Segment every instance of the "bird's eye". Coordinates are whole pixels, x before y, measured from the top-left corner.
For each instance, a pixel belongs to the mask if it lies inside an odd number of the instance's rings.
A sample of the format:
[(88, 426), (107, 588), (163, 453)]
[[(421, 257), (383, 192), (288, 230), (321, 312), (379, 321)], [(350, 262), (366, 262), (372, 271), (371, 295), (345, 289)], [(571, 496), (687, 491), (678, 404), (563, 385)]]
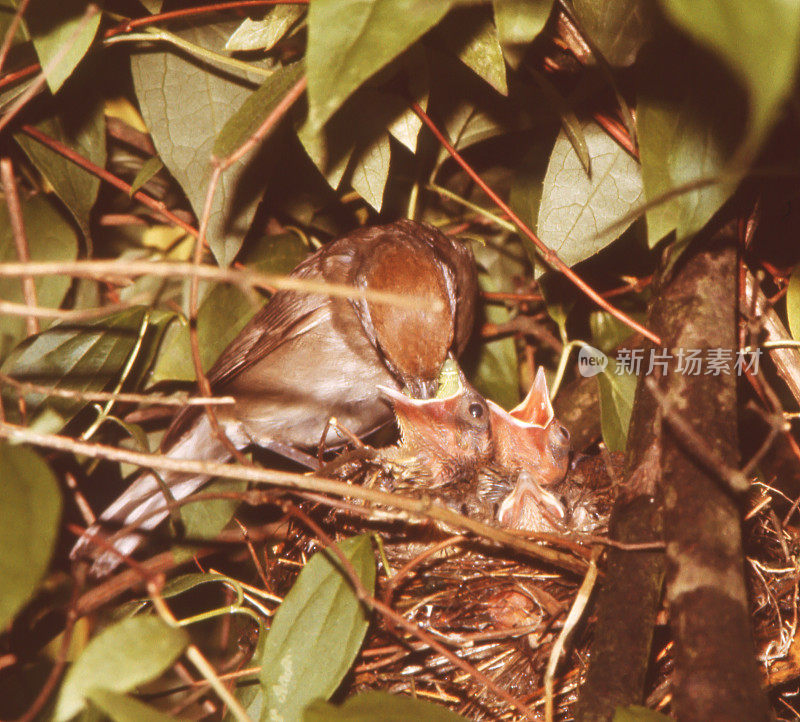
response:
[(566, 443), (570, 440), (570, 435), (568, 430), (563, 426), (561, 426), (560, 431), (562, 438)]
[(475, 402), (470, 405), (468, 410), (472, 417), (478, 419), (482, 417), (484, 413), (484, 407), (479, 403)]

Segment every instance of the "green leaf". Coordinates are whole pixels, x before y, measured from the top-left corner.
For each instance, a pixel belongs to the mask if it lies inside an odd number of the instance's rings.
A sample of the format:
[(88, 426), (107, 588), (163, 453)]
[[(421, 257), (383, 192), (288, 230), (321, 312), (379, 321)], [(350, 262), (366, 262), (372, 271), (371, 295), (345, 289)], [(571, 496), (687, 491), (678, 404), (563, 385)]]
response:
[(408, 48), (443, 17), (451, 7), (453, 0), (442, 0), (433, 3), (428, 0), (316, 0), (309, 6), (308, 27), (308, 46), (306, 56), (308, 79), (309, 116), (312, 131), (317, 131), (361, 84)]
[(25, 21), (33, 39), (33, 44), (43, 69), (47, 69), (49, 65), (63, 50), (64, 46), (70, 46), (64, 56), (50, 71), (46, 79), (49, 87), (54, 94), (73, 72), (90, 47), (100, 23), (101, 15), (99, 11), (87, 20), (85, 14), (87, 4), (82, 0), (63, 0), (55, 4), (44, 0), (33, 0), (25, 13)]
[(508, 95), (508, 88), (506, 78), (505, 62), (495, 26), (489, 9), (484, 7), (475, 8), (459, 8), (449, 15), (441, 24), (436, 35), (462, 62), (501, 94)]
[(94, 688), (87, 691), (86, 696), (90, 702), (114, 722), (141, 722), (145, 719), (149, 722), (175, 722), (181, 719), (163, 713), (140, 701), (127, 695), (105, 689)]
[(521, 46), (526, 45), (538, 36), (544, 27), (552, 11), (554, 0), (493, 0), (495, 20), (501, 44), (510, 65), (516, 68), (521, 60), (524, 50)]
[[(264, 80), (254, 74), (250, 82), (171, 49), (151, 49), (134, 55), (131, 62), (135, 90), (141, 111), (159, 155), (188, 198), (197, 217), (202, 215), (211, 172), (211, 156), (215, 141), (230, 117), (251, 96), (253, 84)], [(215, 194), (208, 231), (208, 240), (215, 257), (221, 265), (227, 266), (238, 252), (264, 190), (268, 166), (263, 145), (225, 172)], [(176, 33), (187, 42), (218, 52), (224, 51), (224, 41), (233, 25), (226, 23), (194, 26)]]
[(32, 450), (23, 446), (13, 446), (6, 442), (0, 442), (0, 488), (3, 492), (0, 507), (0, 577), (3, 581), (0, 591), (0, 629), (5, 629), (22, 606), (33, 594), (47, 570), (58, 533), (61, 510), (61, 498), (58, 484), (48, 465)]
[(640, 205), (643, 195), (641, 172), (638, 163), (594, 122), (584, 124), (583, 129), (591, 160), (592, 174), (587, 173), (564, 130), (559, 134), (552, 152), (544, 182), (543, 193), (538, 216), (538, 234), (547, 246), (556, 251), (565, 263), (571, 266), (593, 255), (611, 243), (629, 227), (635, 218), (632, 212)]
[[(198, 310), (197, 331), (203, 368), (206, 372), (258, 309), (238, 287), (227, 284), (214, 284), (204, 297)], [(187, 323), (181, 318), (172, 322), (167, 329), (149, 379), (149, 385), (165, 380), (180, 381), (195, 381), (195, 374)]]
[(65, 676), (58, 699), (54, 715), (55, 722), (65, 722), (73, 717), (84, 708), (87, 696), (95, 689), (126, 692), (157, 677), (173, 663), (186, 647), (189, 641), (186, 631), (169, 626), (156, 616), (136, 616), (122, 621), (107, 628), (91, 640)]
[(224, 48), (229, 51), (240, 51), (269, 50), (277, 44), (303, 14), (305, 9), (301, 6), (285, 5), (277, 5), (261, 20), (253, 20), (247, 17), (230, 37)]
[[(182, 505), (180, 511), (183, 528), (182, 538), (192, 543), (179, 543), (171, 549), (178, 564), (182, 559), (191, 559), (197, 552), (196, 542), (214, 540), (228, 525), (241, 502), (234, 499), (208, 499)], [(223, 479), (216, 479), (202, 488), (202, 493), (243, 493), (247, 487), (247, 481)]]
[[(306, 705), (314, 699), (327, 699), (338, 687), (354, 660), (363, 640), (369, 621), (369, 616), (355, 594), (334, 555), (327, 551), (317, 553), (305, 566), (275, 615), (259, 662), (262, 668), (260, 677), (265, 699), (261, 717), (264, 721), (278, 719), (288, 722), (298, 722)], [(340, 542), (339, 547), (350, 561), (370, 595), (374, 589), (376, 569), (370, 535), (362, 535)]]
[(304, 69), (302, 61), (283, 67), (275, 71), (256, 91), (249, 95), (241, 106), (227, 121), (214, 142), (213, 151), (215, 156), (222, 158), (234, 152), (252, 135), (303, 75)]
[(572, 6), (581, 28), (610, 65), (621, 67), (633, 64), (641, 47), (650, 39), (653, 30), (654, 10), (651, 0), (573, 0)]
[(800, 340), (800, 266), (796, 266), (791, 275), (786, 297), (787, 314), (790, 333), (795, 341)]
[[(136, 308), (123, 311), (92, 323), (78, 324), (58, 323), (39, 334), (27, 339), (11, 353), (2, 366), (2, 372), (20, 380), (53, 387), (77, 390), (101, 390), (117, 380), (137, 343), (146, 309)], [(23, 394), (29, 413), (40, 413), (47, 409), (58, 414), (64, 423), (85, 405), (83, 401), (53, 397), (49, 399), (38, 391)]]
[(800, 3), (790, 0), (764, 0), (754, 3), (743, 0), (660, 0), (660, 4), (670, 18), (698, 41), (718, 54), (737, 75), (748, 90), (750, 98), (750, 151), (754, 152), (763, 137), (772, 125), (781, 106), (791, 93), (796, 74), (800, 49)]
[(658, 712), (636, 705), (624, 707), (617, 707), (614, 713), (613, 722), (668, 722), (671, 718)]
[(129, 196), (133, 196), (140, 189), (160, 171), (165, 167), (162, 161), (158, 156), (153, 156), (144, 163), (135, 177), (131, 185)]
[[(25, 228), (29, 255), (32, 261), (70, 261), (76, 258), (78, 251), (78, 238), (72, 226), (44, 196), (40, 195), (22, 201), (23, 221)], [(70, 278), (62, 275), (34, 278), (37, 304), (42, 307), (59, 308), (70, 286)], [(0, 357), (27, 335), (24, 317), (0, 314)], [(0, 204), (0, 262), (15, 262), (19, 261), (8, 212), (7, 204), (3, 200)], [(21, 278), (0, 278), (0, 298), (11, 302), (24, 303)]]
[[(492, 399), (505, 408), (513, 408), (519, 401), (518, 357), (513, 336), (494, 340), (481, 344), (474, 373), (471, 380), (480, 393)], [(482, 270), (479, 274), (479, 283), (481, 290), (491, 292), (511, 290), (510, 279), (524, 273), (524, 265), (509, 248), (499, 249), (495, 246), (473, 244), (473, 250), (477, 261)], [(493, 303), (484, 305), (485, 320), (493, 324), (501, 325), (511, 320), (511, 314), (505, 306)]]
[(611, 451), (625, 451), (637, 380), (635, 374), (627, 373), (617, 374), (618, 365), (614, 358), (609, 357), (606, 369), (597, 376), (599, 391), (602, 435), (607, 448)]
[[(598, 349), (607, 354), (610, 353), (633, 334), (629, 326), (607, 312), (603, 311), (595, 311), (590, 314), (590, 325), (592, 337), (592, 344)], [(631, 314), (638, 321), (644, 319), (636, 318), (637, 314)]]
[[(71, 86), (62, 92), (70, 96), (69, 102), (64, 102), (59, 106), (58, 113), (36, 125), (37, 129), (103, 169), (106, 163), (105, 121), (102, 104), (94, 91), (82, 82), (78, 88)], [(16, 133), (14, 138), (38, 170), (48, 181), (74, 217), (85, 237), (90, 240), (90, 213), (96, 200), (100, 185), (100, 179), (24, 133)]]
[(735, 189), (743, 169), (729, 166), (743, 131), (743, 99), (732, 77), (709, 56), (683, 43), (669, 42), (653, 48), (640, 59), (641, 72), (637, 119), (642, 175), (648, 208), (646, 213), (648, 240), (651, 248), (674, 229), (678, 242), (688, 238), (705, 225)]
[(351, 183), (354, 190), (379, 213), (382, 207), (384, 189), (388, 178), (391, 152), (388, 133), (380, 133), (377, 138), (367, 143), (363, 149), (359, 149), (354, 155)]
[(315, 702), (307, 707), (303, 716), (303, 722), (407, 722), (412, 719), (418, 722), (464, 722), (465, 718), (439, 705), (405, 695), (393, 695), (385, 692), (369, 691), (351, 698), (339, 707), (320, 701)]

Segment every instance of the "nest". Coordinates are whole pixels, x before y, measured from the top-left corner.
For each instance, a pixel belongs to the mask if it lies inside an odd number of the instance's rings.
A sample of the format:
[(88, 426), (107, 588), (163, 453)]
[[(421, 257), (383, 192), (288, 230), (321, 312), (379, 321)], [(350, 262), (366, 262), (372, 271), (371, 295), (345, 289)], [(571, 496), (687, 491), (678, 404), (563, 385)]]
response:
[[(385, 520), (307, 502), (303, 508), (336, 540), (367, 532), (378, 532), (384, 545), (375, 595), (536, 712), (544, 705), (544, 674), (582, 579), (507, 548), (483, 540), (455, 535), (432, 524)], [(472, 720), (523, 720), (522, 714), (440, 653), (376, 614), (354, 668), (337, 696), (341, 699), (369, 689), (429, 698)], [(791, 531), (778, 532), (771, 508), (762, 495), (752, 498), (752, 511), (745, 528), (754, 622), (766, 683), (773, 687), (797, 679), (800, 653), (796, 640), (798, 581), (791, 555), (798, 553), (798, 535), (786, 545)], [(585, 674), (595, 621), (591, 604), (571, 636), (554, 680), (554, 720), (572, 720), (577, 690)], [(619, 487), (611, 478), (619, 479), (620, 457), (596, 457), (587, 458), (572, 471), (566, 482), (605, 523)], [(668, 709), (670, 694), (671, 646), (665, 614), (656, 634), (647, 706)], [(296, 523), (280, 554), (298, 566), (321, 545), (304, 527)], [(273, 565), (272, 587), (285, 593), (295, 578), (286, 565)], [(375, 467), (351, 465), (346, 472), (353, 481), (375, 480)], [(586, 549), (602, 540), (599, 535), (581, 542)]]

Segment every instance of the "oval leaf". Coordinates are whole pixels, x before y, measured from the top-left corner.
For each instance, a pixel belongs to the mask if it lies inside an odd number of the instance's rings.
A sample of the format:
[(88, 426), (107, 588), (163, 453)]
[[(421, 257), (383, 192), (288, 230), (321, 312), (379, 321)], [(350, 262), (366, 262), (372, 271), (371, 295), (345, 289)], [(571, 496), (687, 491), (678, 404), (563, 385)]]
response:
[(788, 325), (792, 336), (795, 341), (800, 340), (800, 266), (797, 266), (792, 272), (787, 292), (786, 300), (787, 310)]
[[(144, 309), (138, 308), (124, 311), (93, 323), (84, 325), (58, 324), (35, 336), (27, 339), (11, 353), (2, 366), (1, 371), (19, 380), (48, 386), (78, 390), (101, 390), (118, 378), (137, 342), (145, 313)], [(73, 416), (84, 405), (83, 401), (53, 397), (49, 399), (39, 392), (31, 392), (24, 395), (29, 413), (39, 412), (44, 406), (59, 414), (64, 422)]]
[(0, 591), (0, 629), (5, 628), (20, 608), (32, 595), (47, 570), (58, 531), (58, 524), (61, 512), (61, 498), (58, 483), (48, 466), (34, 451), (22, 446), (0, 443), (0, 488), (3, 492), (0, 507), (0, 577), (3, 581)]
[(620, 374), (615, 373), (618, 367), (616, 361), (609, 356), (607, 368), (597, 376), (599, 389), (602, 434), (604, 442), (610, 451), (625, 451), (637, 380), (635, 375), (627, 372)]
[(51, 3), (44, 0), (39, 0), (30, 4), (25, 15), (25, 20), (33, 39), (33, 43), (42, 67), (47, 69), (50, 64), (63, 50), (65, 46), (69, 46), (65, 54), (50, 71), (47, 77), (48, 86), (54, 94), (72, 73), (90, 47), (99, 26), (101, 14), (97, 9), (88, 19), (85, 14), (87, 3), (83, 0), (63, 0), (57, 3)]
[(591, 161), (592, 174), (588, 174), (567, 135), (563, 130), (556, 140), (547, 169), (538, 217), (538, 235), (567, 265), (571, 266), (593, 255), (615, 240), (634, 220), (632, 213), (641, 203), (643, 196), (642, 176), (638, 163), (595, 123), (588, 123), (582, 126)]
[[(29, 257), (34, 261), (66, 261), (75, 259), (78, 252), (78, 237), (67, 219), (43, 196), (39, 195), (22, 201), (23, 219), (27, 238)], [(47, 277), (38, 277), (34, 281), (38, 306), (59, 308), (70, 286), (70, 280), (67, 276), (55, 275)], [(25, 318), (18, 316), (0, 315), (0, 355), (4, 354), (26, 336)], [(19, 260), (9, 218), (7, 205), (4, 201), (0, 205), (0, 262), (15, 262)], [(0, 299), (23, 304), (22, 284), (20, 278), (0, 278)]]
[(745, 0), (660, 0), (661, 6), (674, 21), (697, 40), (717, 53), (738, 76), (747, 88), (750, 96), (750, 137), (754, 146), (771, 125), (779, 108), (793, 88), (800, 50), (800, 3), (786, 0), (760, 0), (756, 4)]
[(308, 77), (309, 118), (313, 131), (317, 131), (360, 85), (410, 46), (444, 16), (452, 5), (452, 0), (433, 2), (425, 0), (316, 0), (309, 6), (307, 63)]
[(401, 695), (394, 695), (377, 691), (369, 691), (349, 699), (339, 707), (320, 701), (314, 702), (306, 708), (302, 722), (406, 722), (411, 719), (417, 722), (464, 722), (465, 718), (441, 706), (423, 700)]
[(92, 639), (66, 674), (57, 702), (54, 717), (57, 722), (69, 720), (85, 706), (87, 697), (93, 689), (109, 690), (113, 692), (125, 692), (157, 677), (173, 663), (189, 643), (188, 636), (184, 630), (171, 627), (155, 616), (139, 616), (124, 620), (106, 629)]
[[(212, 150), (216, 139), (233, 113), (252, 93), (252, 83), (180, 53), (168, 49), (164, 51), (154, 50), (135, 54), (131, 61), (135, 92), (144, 118), (159, 155), (188, 198), (197, 216), (201, 217), (210, 178)], [(215, 194), (208, 230), (208, 240), (215, 257), (221, 265), (227, 266), (238, 252), (264, 189), (267, 165), (259, 152), (255, 151), (225, 172)], [(176, 33), (186, 41), (217, 52), (223, 51), (224, 32), (231, 24), (197, 26)], [(253, 82), (261, 82), (262, 78), (253, 75)]]
[(683, 43), (663, 43), (641, 58), (640, 90), (637, 108), (637, 124), (643, 180), (648, 208), (646, 213), (648, 241), (651, 248), (674, 229), (680, 242), (702, 228), (733, 192), (743, 169), (729, 167), (743, 129), (742, 97), (732, 77), (710, 57)]
[[(306, 704), (317, 699), (327, 699), (338, 687), (351, 665), (361, 645), (368, 625), (369, 618), (331, 552), (323, 551), (317, 553), (305, 566), (277, 611), (266, 640), (260, 662), (262, 669), (260, 677), (264, 695), (261, 719), (265, 721), (279, 719), (283, 722), (300, 722)], [(374, 589), (376, 569), (370, 536), (364, 535), (344, 540), (339, 546), (355, 568), (364, 585), (371, 594)]]

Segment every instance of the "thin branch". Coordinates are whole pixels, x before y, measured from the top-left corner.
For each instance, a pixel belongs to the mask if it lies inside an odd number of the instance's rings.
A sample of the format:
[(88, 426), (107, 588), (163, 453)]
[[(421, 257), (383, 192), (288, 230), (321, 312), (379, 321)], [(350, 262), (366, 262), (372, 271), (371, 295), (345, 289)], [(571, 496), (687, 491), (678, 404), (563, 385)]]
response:
[[(12, 230), (18, 258), (21, 263), (28, 263), (30, 259), (22, 209), (14, 176), (14, 168), (10, 158), (5, 157), (0, 160), (0, 176), (8, 208), (10, 223)], [(28, 312), (26, 316), (26, 324), (28, 335), (34, 335), (39, 332), (39, 325), (38, 320), (33, 310), (38, 307), (36, 291), (33, 277), (28, 275), (21, 278), (23, 296)]]
[(50, 74), (61, 62), (71, 49), (90, 20), (99, 12), (99, 8), (93, 4), (89, 4), (86, 8), (80, 21), (68, 39), (53, 57), (37, 78), (31, 84), (26, 90), (22, 92), (0, 120), (0, 133), (22, 109), (45, 85)]
[(21, 0), (19, 4), (12, 20), (7, 29), (0, 51), (0, 69), (1, 71), (13, 42), (13, 40), (20, 25), (23, 16), (26, 10), (30, 0)]
[(411, 309), (430, 308), (431, 304), (418, 297), (383, 291), (375, 291), (337, 283), (257, 272), (245, 269), (231, 268), (225, 269), (210, 265), (196, 266), (189, 262), (80, 260), (60, 262), (0, 263), (0, 277), (10, 277), (64, 275), (88, 278), (98, 277), (124, 279), (150, 275), (163, 278), (194, 277), (203, 280), (231, 283), (244, 288), (277, 289), (325, 295), (336, 298), (363, 299), (376, 303)]
[(291, 504), (287, 504), (287, 511), (312, 530), (324, 544), (338, 559), (359, 600), (386, 618), (390, 623), (415, 637), (446, 658), (456, 667), (464, 672), (477, 682), (488, 688), (498, 697), (517, 710), (525, 717), (532, 720), (538, 720), (538, 716), (522, 701), (495, 683), (495, 681), (473, 666), (459, 657), (416, 624), (408, 620), (393, 609), (376, 598), (367, 590), (349, 559), (325, 532), (307, 515), (300, 509)]
[[(354, 498), (374, 504), (401, 510), (413, 518), (431, 519), (452, 528), (465, 530), (499, 544), (506, 545), (567, 570), (583, 574), (586, 568), (585, 563), (574, 556), (544, 546), (507, 530), (496, 528), (461, 515), (442, 505), (433, 501), (425, 494), (417, 499), (321, 477), (259, 468), (251, 466), (245, 467), (235, 464), (204, 461), (173, 459), (160, 454), (150, 454), (104, 445), (77, 441), (68, 437), (37, 432), (14, 424), (0, 423), (0, 438), (7, 438), (41, 447), (113, 461), (133, 464), (143, 468), (176, 472), (193, 476), (216, 476), (253, 482), (293, 490), (309, 490), (344, 498)], [(561, 542), (557, 535), (546, 535), (549, 540)], [(574, 545), (567, 538), (564, 543)]]
[(418, 103), (414, 102), (410, 105), (414, 111), (427, 126), (442, 145), (467, 174), (487, 195), (494, 203), (506, 213), (516, 226), (535, 246), (547, 264), (564, 275), (597, 305), (634, 330), (639, 332), (659, 346), (661, 342), (658, 337), (626, 314), (610, 304), (561, 260), (559, 256), (540, 239), (486, 183), (470, 165), (462, 157), (440, 131)]
[[(29, 125), (23, 125), (21, 129), (25, 134), (96, 176), (131, 196), (132, 186), (89, 160), (83, 157), (70, 148), (43, 133), (38, 129)], [(163, 203), (152, 198), (141, 191), (135, 191), (132, 196), (170, 223), (182, 229), (195, 238), (198, 232), (195, 228), (167, 209)]]

